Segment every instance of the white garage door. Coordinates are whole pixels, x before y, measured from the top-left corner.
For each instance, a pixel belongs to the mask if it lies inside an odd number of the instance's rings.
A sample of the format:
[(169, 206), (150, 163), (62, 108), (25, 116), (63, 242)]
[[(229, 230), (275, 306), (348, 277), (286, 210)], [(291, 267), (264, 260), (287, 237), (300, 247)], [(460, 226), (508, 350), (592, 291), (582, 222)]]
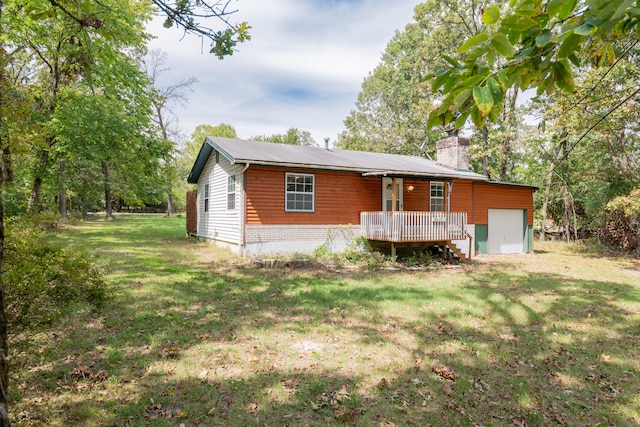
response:
[(488, 227), (487, 250), (489, 254), (498, 254), (523, 253), (525, 235), (524, 222), (524, 211), (517, 209), (488, 209)]

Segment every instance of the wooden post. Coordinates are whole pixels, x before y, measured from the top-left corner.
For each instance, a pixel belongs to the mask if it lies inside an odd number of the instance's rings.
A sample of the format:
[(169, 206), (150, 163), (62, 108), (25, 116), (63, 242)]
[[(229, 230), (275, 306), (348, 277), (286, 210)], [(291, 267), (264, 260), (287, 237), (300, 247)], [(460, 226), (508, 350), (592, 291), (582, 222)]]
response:
[(398, 198), (397, 191), (397, 181), (396, 177), (392, 177), (392, 212), (396, 212), (397, 196)]

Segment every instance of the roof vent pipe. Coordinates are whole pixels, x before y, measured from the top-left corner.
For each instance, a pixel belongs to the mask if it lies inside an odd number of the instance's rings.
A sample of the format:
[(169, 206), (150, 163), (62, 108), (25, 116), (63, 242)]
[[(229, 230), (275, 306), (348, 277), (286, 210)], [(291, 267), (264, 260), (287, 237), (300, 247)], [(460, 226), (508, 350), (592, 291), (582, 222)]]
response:
[(324, 139), (325, 143), (325, 150), (329, 150), (329, 142), (330, 138), (329, 137), (325, 137)]

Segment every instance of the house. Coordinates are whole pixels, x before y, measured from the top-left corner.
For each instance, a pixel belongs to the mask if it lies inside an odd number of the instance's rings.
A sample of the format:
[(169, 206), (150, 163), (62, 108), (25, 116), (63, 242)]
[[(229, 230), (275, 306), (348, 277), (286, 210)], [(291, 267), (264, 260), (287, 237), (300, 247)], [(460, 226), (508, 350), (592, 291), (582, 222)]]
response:
[(519, 253), (532, 252), (533, 201), (534, 186), (488, 182), (488, 177), (469, 171), (467, 138), (451, 137), (437, 143), (437, 161), (421, 157), (280, 144), (213, 137), (206, 137), (188, 178), (188, 183), (197, 184), (197, 224), (194, 231), (197, 236), (230, 247), (240, 255), (271, 253), (309, 252), (323, 244), (336, 251), (343, 250), (355, 237), (362, 236), (376, 243), (386, 242), (393, 250), (402, 245), (415, 244), (448, 246), (464, 258), (479, 253)]

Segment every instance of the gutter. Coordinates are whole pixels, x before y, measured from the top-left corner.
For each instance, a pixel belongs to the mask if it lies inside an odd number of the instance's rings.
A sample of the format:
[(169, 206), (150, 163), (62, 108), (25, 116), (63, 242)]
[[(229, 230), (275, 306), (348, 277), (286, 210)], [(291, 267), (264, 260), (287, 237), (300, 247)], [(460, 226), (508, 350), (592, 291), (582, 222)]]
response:
[[(281, 167), (303, 169), (308, 169), (353, 172), (359, 173), (363, 176), (381, 176), (392, 175), (410, 177), (432, 177), (456, 179), (467, 179), (481, 181), (485, 181), (488, 179), (483, 176), (478, 177), (472, 176), (460, 175), (456, 174), (416, 172), (406, 171), (381, 171), (379, 170), (363, 172), (362, 169), (358, 169), (349, 167), (333, 166), (328, 166), (313, 164), (260, 161), (251, 161), (251, 164), (255, 165), (277, 167)], [(240, 159), (235, 159), (234, 163), (249, 163), (249, 161)]]

